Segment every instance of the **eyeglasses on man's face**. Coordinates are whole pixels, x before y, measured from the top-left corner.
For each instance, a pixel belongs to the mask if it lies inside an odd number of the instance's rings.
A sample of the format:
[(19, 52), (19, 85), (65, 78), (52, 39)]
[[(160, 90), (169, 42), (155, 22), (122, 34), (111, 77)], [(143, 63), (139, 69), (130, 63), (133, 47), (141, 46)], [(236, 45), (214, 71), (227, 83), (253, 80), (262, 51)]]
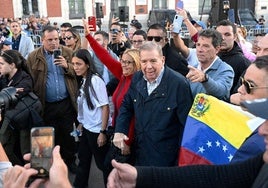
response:
[(159, 42), (164, 38), (160, 36), (147, 36), (148, 41), (153, 41), (154, 40), (155, 42)]
[(259, 89), (266, 89), (264, 88), (268, 89), (268, 86), (260, 86), (262, 87), (254, 86), (253, 84), (246, 80), (242, 77), (240, 77), (240, 84), (244, 86), (247, 93), (247, 94), (251, 94), (252, 90)]

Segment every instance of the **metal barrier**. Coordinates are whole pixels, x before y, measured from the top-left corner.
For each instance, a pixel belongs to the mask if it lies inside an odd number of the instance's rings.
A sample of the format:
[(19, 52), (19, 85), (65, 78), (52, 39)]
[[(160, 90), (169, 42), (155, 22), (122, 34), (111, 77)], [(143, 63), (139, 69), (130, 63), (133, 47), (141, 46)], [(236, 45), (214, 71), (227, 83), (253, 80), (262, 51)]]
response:
[[(249, 27), (247, 34), (247, 37), (250, 42), (257, 34), (259, 34), (268, 33), (268, 28), (257, 28)], [(35, 29), (34, 34), (30, 35), (34, 43), (35, 48), (40, 47), (42, 45), (41, 36), (41, 30), (36, 30)], [(181, 38), (188, 39), (190, 38), (190, 35), (186, 27), (184, 26), (183, 26), (180, 34)], [(84, 29), (77, 29), (82, 39), (84, 36)], [(170, 31), (167, 32), (167, 36), (170, 40), (171, 36)]]
[(247, 36), (250, 37), (255, 36), (259, 34), (268, 33), (268, 28), (258, 28), (256, 29), (252, 29), (248, 30)]
[(37, 48), (41, 46), (42, 46), (42, 42), (41, 37), (40, 35), (30, 35), (31, 38), (34, 44), (34, 47)]

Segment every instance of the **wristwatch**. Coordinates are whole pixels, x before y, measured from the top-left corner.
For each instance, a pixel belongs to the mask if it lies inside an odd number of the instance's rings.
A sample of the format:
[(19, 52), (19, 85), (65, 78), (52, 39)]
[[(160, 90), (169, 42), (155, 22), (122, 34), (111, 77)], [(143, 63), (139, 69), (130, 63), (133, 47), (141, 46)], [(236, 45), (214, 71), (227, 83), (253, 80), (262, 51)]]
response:
[(106, 130), (100, 130), (100, 133), (105, 134), (106, 134)]
[(209, 78), (207, 74), (205, 72), (205, 80), (200, 83), (204, 83), (207, 82)]

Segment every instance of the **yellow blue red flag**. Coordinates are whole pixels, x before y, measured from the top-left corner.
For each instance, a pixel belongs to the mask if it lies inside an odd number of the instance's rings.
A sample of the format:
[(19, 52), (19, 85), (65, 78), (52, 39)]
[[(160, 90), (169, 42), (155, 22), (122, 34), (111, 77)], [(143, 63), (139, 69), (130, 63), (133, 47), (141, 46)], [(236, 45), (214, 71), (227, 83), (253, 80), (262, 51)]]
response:
[(212, 96), (204, 94), (198, 94), (195, 99), (187, 118), (182, 140), (181, 148), (179, 154), (179, 166), (198, 164), (228, 164), (232, 159), (235, 153), (246, 139), (253, 131), (248, 127), (247, 122), (251, 117), (231, 107), (226, 103)]

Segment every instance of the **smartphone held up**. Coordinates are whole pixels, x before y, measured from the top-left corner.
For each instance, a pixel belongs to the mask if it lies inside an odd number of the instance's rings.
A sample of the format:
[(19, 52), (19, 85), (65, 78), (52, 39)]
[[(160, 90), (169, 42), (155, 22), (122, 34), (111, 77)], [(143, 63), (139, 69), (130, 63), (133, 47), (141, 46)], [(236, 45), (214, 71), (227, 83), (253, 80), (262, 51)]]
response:
[(38, 174), (34, 177), (41, 178), (48, 178), (49, 176), (49, 170), (51, 166), (52, 162), (52, 153), (54, 146), (54, 128), (52, 127), (33, 127), (31, 130), (31, 167), (37, 170)]
[(176, 5), (176, 9), (184, 9), (184, 2), (181, 0), (177, 2)]
[(53, 51), (53, 55), (54, 59), (58, 59), (60, 55), (61, 57), (62, 54), (61, 49), (54, 49)]
[(174, 33), (178, 33), (179, 34), (181, 30), (183, 21), (183, 16), (178, 15), (176, 14), (173, 21), (173, 31)]
[(90, 28), (90, 30), (95, 32), (96, 30), (96, 17), (94, 16), (89, 16), (88, 19), (88, 24)]

